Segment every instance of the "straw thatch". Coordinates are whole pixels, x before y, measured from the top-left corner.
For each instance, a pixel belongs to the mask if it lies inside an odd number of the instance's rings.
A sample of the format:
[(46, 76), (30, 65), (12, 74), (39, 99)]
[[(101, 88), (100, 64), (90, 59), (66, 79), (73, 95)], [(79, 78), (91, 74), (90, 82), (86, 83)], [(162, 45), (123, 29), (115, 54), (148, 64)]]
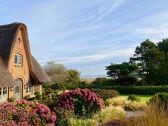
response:
[(15, 83), (14, 79), (12, 78), (11, 74), (8, 70), (8, 66), (9, 60), (11, 55), (10, 55), (12, 51), (11, 50), (13, 49), (13, 45), (15, 41), (15, 37), (19, 29), (23, 32), (23, 36), (25, 41), (24, 40), (24, 45), (26, 53), (26, 56), (28, 60), (28, 64), (31, 76), (34, 80), (35, 82), (40, 83), (46, 83), (50, 81), (50, 79), (43, 70), (40, 66), (38, 62), (36, 61), (34, 57), (32, 57), (30, 50), (28, 38), (27, 29), (25, 25), (21, 23), (11, 23), (13, 24), (4, 25), (0, 26), (0, 87), (2, 87), (13, 86)]
[(37, 79), (35, 80), (39, 82), (37, 83), (41, 83), (50, 82), (51, 81), (49, 77), (47, 75), (43, 70), (40, 65), (33, 56), (31, 56), (32, 68), (32, 77)]
[(4, 65), (1, 59), (0, 60), (0, 87), (7, 87), (14, 86), (15, 82), (10, 73), (4, 66)]

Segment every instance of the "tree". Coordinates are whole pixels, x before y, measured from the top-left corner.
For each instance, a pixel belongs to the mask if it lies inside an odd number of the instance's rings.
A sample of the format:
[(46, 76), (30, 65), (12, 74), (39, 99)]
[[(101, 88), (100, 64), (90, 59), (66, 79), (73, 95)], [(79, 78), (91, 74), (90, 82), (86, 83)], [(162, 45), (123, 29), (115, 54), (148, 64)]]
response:
[(106, 66), (107, 74), (108, 76), (117, 80), (119, 81), (117, 82), (121, 85), (123, 85), (134, 84), (137, 78), (137, 74), (136, 74), (138, 70), (138, 66), (136, 64), (132, 64), (124, 62), (125, 63), (119, 64), (112, 64), (108, 66)]
[(160, 50), (164, 52), (166, 64), (168, 61), (168, 39), (163, 39), (162, 41), (158, 43), (158, 46)]
[(70, 69), (69, 71), (68, 69), (68, 74), (69, 74), (68, 78), (68, 82), (73, 84), (77, 84), (80, 83), (80, 72), (79, 72), (76, 70)]
[(162, 51), (158, 48), (156, 44), (151, 41), (147, 39), (146, 41), (145, 39), (145, 41), (141, 43), (141, 45), (136, 47), (134, 56), (130, 58), (130, 62), (132, 63), (136, 63), (139, 66), (140, 70), (140, 74), (141, 78), (145, 80), (148, 84), (151, 84), (152, 83), (155, 76), (156, 71), (160, 69), (160, 67), (163, 63), (165, 59), (165, 57), (163, 51)]
[(163, 39), (162, 41), (158, 43), (158, 48), (164, 53), (165, 59), (163, 63), (161, 65), (159, 70), (157, 72), (156, 70), (157, 74), (155, 77), (155, 81), (156, 80), (158, 84), (168, 84), (168, 39)]
[(62, 83), (64, 85), (68, 83), (69, 84), (76, 84), (80, 83), (80, 72), (79, 72), (76, 70), (71, 69), (69, 70), (64, 67), (65, 66), (61, 64), (57, 64), (51, 61), (52, 62), (48, 62), (44, 67), (44, 69), (47, 74), (51, 79), (52, 80), (52, 84), (58, 84), (56, 85), (61, 86)]
[(52, 62), (48, 62), (44, 67), (44, 69), (48, 76), (51, 78), (53, 84), (54, 83), (65, 83), (66, 82), (69, 75), (69, 74), (66, 68), (61, 64), (55, 64), (55, 63), (51, 61)]

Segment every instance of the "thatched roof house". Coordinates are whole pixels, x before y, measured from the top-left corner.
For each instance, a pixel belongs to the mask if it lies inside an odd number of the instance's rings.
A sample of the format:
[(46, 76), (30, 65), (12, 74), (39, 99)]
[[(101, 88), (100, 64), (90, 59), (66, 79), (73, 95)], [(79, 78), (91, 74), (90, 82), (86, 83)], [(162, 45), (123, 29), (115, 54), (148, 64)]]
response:
[(33, 56), (31, 55), (29, 43), (27, 29), (25, 25), (21, 23), (11, 23), (13, 24), (4, 25), (0, 26), (0, 101), (4, 101), (8, 98), (13, 97), (17, 97), (15, 98), (20, 99), (27, 95), (34, 95), (34, 92), (38, 91), (41, 92), (41, 85), (42, 83), (46, 83), (50, 81), (50, 79), (43, 70), (39, 64)]

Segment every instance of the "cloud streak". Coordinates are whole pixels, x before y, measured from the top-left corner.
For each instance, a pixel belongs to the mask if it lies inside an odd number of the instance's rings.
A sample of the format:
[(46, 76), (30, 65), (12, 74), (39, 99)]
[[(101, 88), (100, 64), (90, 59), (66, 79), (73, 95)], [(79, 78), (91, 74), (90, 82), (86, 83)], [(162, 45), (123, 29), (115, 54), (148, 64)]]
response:
[(168, 1), (166, 0), (159, 1), (157, 0), (140, 0), (94, 0), (51, 0), (47, 1), (43, 0), (39, 1), (23, 1), (17, 0), (14, 2), (7, 0), (0, 3), (0, 12), (2, 19), (0, 20), (0, 24), (15, 22), (17, 21), (25, 23), (28, 27), (29, 37), (32, 53), (42, 65), (49, 61), (55, 61), (63, 64), (69, 68), (74, 67), (79, 70), (83, 74), (88, 74), (87, 69), (89, 63), (90, 65), (90, 73), (99, 73), (97, 74), (105, 73), (104, 68), (108, 63), (115, 62), (119, 63), (132, 55), (136, 46), (146, 39), (151, 39), (156, 41), (168, 37), (168, 7), (167, 9)]
[(134, 50), (130, 49), (127, 49), (123, 50), (113, 51), (108, 53), (96, 54), (88, 55), (77, 57), (66, 57), (57, 59), (57, 61), (64, 64), (75, 63), (80, 63), (91, 62), (95, 62), (103, 60), (112, 58), (120, 56), (124, 57), (125, 56), (130, 56), (132, 55)]

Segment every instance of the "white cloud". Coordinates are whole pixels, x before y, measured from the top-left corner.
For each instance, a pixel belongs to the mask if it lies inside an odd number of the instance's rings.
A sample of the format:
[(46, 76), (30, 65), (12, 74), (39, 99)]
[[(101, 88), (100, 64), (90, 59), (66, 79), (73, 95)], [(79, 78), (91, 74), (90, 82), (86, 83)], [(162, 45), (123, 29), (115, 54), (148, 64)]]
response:
[(135, 30), (136, 32), (140, 34), (145, 35), (152, 37), (153, 37), (153, 40), (157, 41), (157, 39), (162, 39), (168, 37), (168, 23), (164, 23), (162, 24), (161, 24), (155, 27), (149, 27), (139, 28)]
[(124, 4), (126, 0), (117, 0), (110, 6), (111, 7), (107, 9), (105, 8), (101, 8), (99, 11), (99, 16), (96, 18), (99, 20), (103, 19), (103, 18), (116, 10), (122, 5)]
[(114, 51), (106, 53), (96, 54), (83, 56), (77, 57), (66, 57), (57, 59), (57, 61), (64, 64), (73, 63), (81, 63), (90, 62), (94, 62), (103, 60), (115, 57), (119, 57), (130, 56), (133, 54), (134, 50), (132, 49), (127, 49), (123, 50), (125, 49), (122, 50)]
[[(98, 0), (92, 7), (93, 11), (91, 14), (91, 12), (87, 15), (85, 15), (85, 17), (79, 20), (82, 22), (88, 22), (89, 20), (89, 23), (102, 20), (102, 19), (110, 14), (116, 10), (127, 1), (125, 0), (103, 0), (105, 1), (100, 0), (100, 1)], [(96, 4), (96, 9), (95, 7)]]

